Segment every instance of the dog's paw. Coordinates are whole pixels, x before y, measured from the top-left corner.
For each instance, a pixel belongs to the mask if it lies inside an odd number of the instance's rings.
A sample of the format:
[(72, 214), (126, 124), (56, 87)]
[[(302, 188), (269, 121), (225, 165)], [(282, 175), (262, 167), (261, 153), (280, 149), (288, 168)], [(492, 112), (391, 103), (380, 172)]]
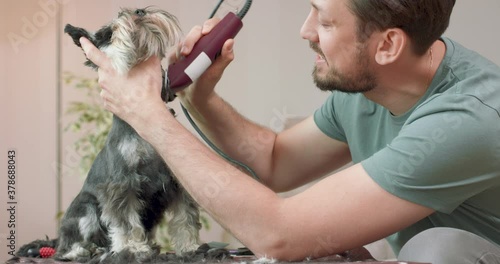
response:
[(176, 254), (180, 256), (192, 253), (192, 252), (196, 252), (200, 247), (200, 245), (196, 244), (191, 244), (189, 245), (185, 245), (181, 247), (175, 249)]
[(57, 252), (53, 259), (60, 261), (75, 261), (85, 263), (92, 259), (100, 257), (107, 252), (106, 248), (100, 247), (93, 243), (87, 242), (82, 243), (74, 243), (69, 251), (61, 251)]
[(98, 263), (105, 263), (109, 264), (120, 263), (120, 264), (125, 263), (146, 263), (153, 262), (159, 256), (160, 252), (159, 248), (155, 247), (149, 249), (151, 251), (132, 252), (128, 249), (124, 249), (119, 252), (113, 252), (107, 253), (102, 256), (98, 259), (94, 259), (91, 263), (93, 264)]
[(176, 253), (177, 262), (187, 263), (194, 262), (204, 262), (208, 260), (209, 262), (213, 261), (215, 262), (219, 262), (230, 257), (229, 251), (223, 247), (214, 247), (206, 243), (201, 245), (194, 250), (184, 252), (180, 254)]
[(157, 257), (160, 253), (160, 248), (158, 247), (152, 247), (150, 251), (146, 252), (138, 252), (134, 253), (136, 261), (137, 261), (140, 263), (150, 262), (152, 260)]

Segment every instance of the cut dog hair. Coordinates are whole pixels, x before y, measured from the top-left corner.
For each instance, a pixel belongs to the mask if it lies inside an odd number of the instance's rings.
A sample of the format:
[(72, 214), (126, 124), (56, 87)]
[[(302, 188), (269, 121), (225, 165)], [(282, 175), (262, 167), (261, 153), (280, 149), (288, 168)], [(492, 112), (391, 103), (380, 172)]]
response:
[[(155, 228), (162, 220), (166, 212), (172, 215), (167, 227), (176, 252), (180, 255), (197, 249), (199, 245), (199, 209), (193, 200), (176, 180), (164, 161), (151, 145), (141, 138), (132, 127), (118, 117), (113, 115), (113, 122), (104, 147), (97, 156), (79, 193), (72, 202), (62, 218), (55, 259), (85, 262), (98, 260), (107, 262), (114, 256), (126, 254), (128, 259), (132, 257), (139, 262), (147, 261), (159, 253), (158, 247), (153, 244)], [(115, 70), (120, 74), (125, 74), (135, 65), (153, 56), (163, 59), (169, 48), (177, 44), (181, 38), (181, 32), (177, 19), (172, 15), (164, 11), (148, 7), (144, 9), (122, 9), (117, 18), (93, 34), (84, 29), (66, 25), (65, 30), (72, 38), (76, 45), (80, 46), (79, 37), (85, 37), (108, 56)], [(165, 102), (173, 100), (173, 95), (167, 95), (162, 91), (162, 98)], [(98, 69), (91, 61), (86, 61), (86, 65)]]

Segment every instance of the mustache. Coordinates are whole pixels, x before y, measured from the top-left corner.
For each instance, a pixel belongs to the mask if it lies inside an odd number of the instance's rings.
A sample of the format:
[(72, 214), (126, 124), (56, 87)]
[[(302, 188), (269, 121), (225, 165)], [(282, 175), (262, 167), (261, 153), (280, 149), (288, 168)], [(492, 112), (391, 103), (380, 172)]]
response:
[(324, 54), (319, 47), (318, 43), (313, 42), (309, 41), (309, 45), (311, 49), (320, 55), (324, 58), (325, 57)]

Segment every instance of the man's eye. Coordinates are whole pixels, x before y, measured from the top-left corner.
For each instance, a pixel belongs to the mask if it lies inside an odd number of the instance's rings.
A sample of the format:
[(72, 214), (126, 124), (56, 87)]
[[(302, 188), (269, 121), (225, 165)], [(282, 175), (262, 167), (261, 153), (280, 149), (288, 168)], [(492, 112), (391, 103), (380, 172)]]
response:
[(320, 26), (324, 28), (328, 28), (332, 26), (332, 23), (329, 21), (322, 19), (318, 19), (318, 22)]

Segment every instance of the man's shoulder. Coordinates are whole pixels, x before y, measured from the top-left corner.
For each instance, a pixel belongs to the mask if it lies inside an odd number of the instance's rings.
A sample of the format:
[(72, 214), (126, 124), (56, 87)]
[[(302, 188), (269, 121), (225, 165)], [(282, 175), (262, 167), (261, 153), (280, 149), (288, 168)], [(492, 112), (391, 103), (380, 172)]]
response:
[(455, 75), (458, 79), (462, 80), (475, 77), (481, 74), (486, 74), (493, 76), (500, 77), (500, 67), (492, 61), (475, 51), (470, 49), (451, 39), (443, 37), (441, 40), (445, 43), (447, 49), (443, 63), (444, 68), (452, 71), (451, 73)]
[(500, 114), (500, 67), (481, 55), (460, 45), (459, 43), (447, 38), (443, 38), (447, 48), (446, 54), (438, 73), (433, 82), (433, 86), (425, 101), (423, 101), (421, 107), (436, 106), (438, 107), (446, 105), (448, 101), (453, 103), (453, 110), (456, 106), (467, 107), (471, 105), (465, 102), (471, 102), (470, 97), (475, 98), (478, 102), (487, 106), (495, 110)]

